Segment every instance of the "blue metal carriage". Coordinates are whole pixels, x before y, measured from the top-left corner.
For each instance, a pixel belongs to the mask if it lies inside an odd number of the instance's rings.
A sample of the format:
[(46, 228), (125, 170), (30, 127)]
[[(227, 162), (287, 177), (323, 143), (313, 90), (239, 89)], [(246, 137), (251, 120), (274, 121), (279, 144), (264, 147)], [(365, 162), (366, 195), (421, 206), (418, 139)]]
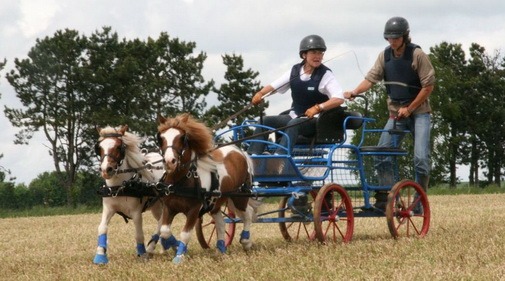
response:
[[(287, 240), (309, 239), (324, 242), (348, 242), (352, 239), (354, 228), (354, 219), (361, 217), (385, 217), (391, 235), (395, 238), (405, 236), (423, 237), (428, 233), (430, 221), (430, 209), (426, 192), (415, 181), (407, 179), (409, 175), (401, 175), (398, 160), (407, 155), (407, 151), (398, 147), (381, 147), (364, 145), (371, 134), (383, 133), (382, 129), (372, 128), (376, 119), (365, 117), (356, 112), (346, 112), (339, 120), (323, 119), (318, 120), (318, 131), (316, 135), (295, 140), (295, 144), (292, 152), (276, 142), (276, 136), (267, 141), (247, 137), (257, 127), (261, 127), (270, 132), (288, 137), (285, 133), (259, 124), (254, 121), (247, 121), (215, 136), (217, 139), (230, 138), (234, 141), (240, 141), (245, 148), (253, 142), (265, 142), (268, 153), (250, 156), (254, 163), (254, 185), (249, 196), (269, 202), (278, 201), (278, 207), (260, 213), (255, 223), (277, 223), (283, 237)], [(215, 243), (214, 225), (209, 216), (204, 216), (197, 226), (197, 237), (202, 247), (207, 248)], [(231, 211), (225, 209), (227, 228), (227, 245), (232, 243), (236, 224), (240, 222)], [(350, 143), (350, 135), (360, 133), (361, 137), (359, 143), (355, 144)], [(386, 158), (391, 165), (385, 170), (378, 167)], [(285, 150), (286, 154), (272, 154), (279, 146)], [(405, 132), (394, 130), (387, 132), (393, 134), (404, 134)], [(279, 200), (267, 200), (276, 196)]]

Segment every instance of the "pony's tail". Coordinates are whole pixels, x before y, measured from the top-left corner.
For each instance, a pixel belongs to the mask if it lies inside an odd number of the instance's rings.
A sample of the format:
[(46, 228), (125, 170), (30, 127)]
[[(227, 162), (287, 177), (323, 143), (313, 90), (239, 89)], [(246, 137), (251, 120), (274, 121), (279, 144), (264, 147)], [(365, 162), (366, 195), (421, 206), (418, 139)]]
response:
[(241, 151), (243, 155), (246, 160), (248, 168), (248, 172), (250, 177), (250, 181), (252, 182), (252, 178), (254, 174), (254, 165), (252, 160), (248, 153), (242, 150), (239, 151)]

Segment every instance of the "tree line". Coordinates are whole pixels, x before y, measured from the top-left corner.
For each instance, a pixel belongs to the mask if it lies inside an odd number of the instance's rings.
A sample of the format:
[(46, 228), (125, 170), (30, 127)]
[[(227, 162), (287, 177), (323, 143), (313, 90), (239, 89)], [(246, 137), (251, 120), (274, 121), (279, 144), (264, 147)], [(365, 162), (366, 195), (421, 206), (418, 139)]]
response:
[[(101, 183), (96, 171), (97, 161), (93, 147), (97, 139), (97, 128), (105, 126), (127, 124), (133, 132), (148, 137), (155, 133), (157, 115), (171, 116), (183, 112), (189, 112), (212, 126), (241, 110), (249, 104), (253, 94), (260, 89), (261, 83), (256, 79), (259, 73), (245, 68), (242, 56), (234, 54), (225, 54), (221, 57), (226, 68), (224, 75), (226, 82), (216, 87), (214, 80), (207, 81), (202, 75), (203, 65), (207, 57), (204, 52), (195, 53), (196, 43), (182, 41), (163, 32), (156, 38), (123, 40), (109, 27), (104, 27), (87, 37), (74, 30), (59, 30), (52, 36), (37, 40), (24, 59), (14, 58), (14, 68), (4, 74), (23, 107), (19, 108), (4, 107), (4, 113), (13, 126), (19, 128), (14, 143), (26, 146), (35, 132), (42, 132), (49, 143), (49, 152), (54, 164), (54, 172), (44, 173), (31, 182), (28, 187), (22, 185), (14, 186), (12, 180), (7, 179), (8, 167), (0, 171), (0, 208), (22, 208), (37, 204), (54, 205), (99, 204), (99, 199), (89, 190), (96, 190)], [(471, 170), (469, 182), (478, 184), (478, 174), (484, 172), (488, 181), (500, 185), (504, 167), (505, 127), (505, 81), (504, 77), (505, 60), (498, 52), (491, 56), (486, 53), (484, 47), (472, 43), (468, 59), (460, 44), (443, 43), (430, 48), (430, 55), (437, 72), (437, 85), (431, 97), (434, 123), (433, 132), (433, 184), (447, 182), (454, 187), (457, 183), (456, 166), (463, 164), (469, 165)], [(384, 87), (378, 86), (370, 92), (370, 114), (378, 119), (378, 126), (387, 118)], [(254, 107), (230, 121), (228, 125), (257, 117), (268, 103)], [(217, 104), (209, 107), (205, 101), (211, 92), (217, 96)], [(29, 196), (32, 203), (21, 202)], [(5, 67), (5, 60), (0, 66), (0, 71)], [(153, 146), (152, 142), (146, 142), (146, 147)]]

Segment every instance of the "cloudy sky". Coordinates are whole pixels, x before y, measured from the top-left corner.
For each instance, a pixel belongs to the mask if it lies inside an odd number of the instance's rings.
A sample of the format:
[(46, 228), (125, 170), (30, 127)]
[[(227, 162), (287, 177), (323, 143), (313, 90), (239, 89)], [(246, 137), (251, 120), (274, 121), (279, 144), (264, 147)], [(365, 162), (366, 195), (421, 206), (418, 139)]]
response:
[[(377, 55), (386, 45), (382, 35), (385, 21), (393, 16), (402, 16), (409, 20), (413, 42), (419, 44), (426, 51), (444, 41), (451, 43), (461, 43), (466, 53), (471, 43), (479, 43), (491, 54), (497, 51), (505, 52), (505, 2), (501, 0), (462, 1), (450, 0), (375, 0), (371, 1), (355, 0), (274, 1), (270, 0), (96, 0), (0, 0), (0, 59), (7, 58), (8, 64), (1, 74), (0, 87), (2, 112), (0, 116), (0, 154), (5, 155), (0, 160), (0, 166), (10, 170), (17, 183), (28, 183), (40, 173), (55, 170), (47, 150), (47, 143), (41, 135), (36, 135), (28, 146), (13, 145), (14, 135), (19, 129), (13, 127), (3, 114), (3, 106), (20, 107), (14, 91), (5, 78), (5, 73), (13, 68), (14, 58), (24, 59), (37, 38), (52, 37), (57, 30), (74, 29), (85, 35), (89, 35), (105, 26), (110, 26), (121, 38), (134, 39), (157, 38), (161, 32), (167, 32), (169, 36), (196, 43), (198, 52), (202, 51), (208, 54), (203, 74), (207, 80), (214, 79), (218, 84), (222, 82), (225, 69), (220, 56), (234, 53), (243, 56), (246, 67), (259, 72), (259, 80), (264, 84), (274, 80), (298, 61), (298, 49), (300, 40), (307, 35), (316, 33), (325, 39), (328, 49), (325, 56), (326, 65), (331, 68), (344, 89), (351, 89), (360, 81), (371, 66)], [(280, 95), (270, 96), (271, 106), (267, 113), (275, 114), (289, 107), (289, 99)]]

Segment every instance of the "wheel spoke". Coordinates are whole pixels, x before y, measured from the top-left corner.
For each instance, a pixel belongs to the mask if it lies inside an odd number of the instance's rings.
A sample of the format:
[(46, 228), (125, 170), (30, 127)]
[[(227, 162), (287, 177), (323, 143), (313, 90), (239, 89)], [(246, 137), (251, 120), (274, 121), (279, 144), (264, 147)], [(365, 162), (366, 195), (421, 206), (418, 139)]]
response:
[[(350, 199), (345, 190), (341, 186), (334, 184), (328, 184), (321, 188), (316, 198), (314, 213), (314, 223), (317, 237), (320, 242), (332, 241), (335, 242), (349, 242), (352, 238), (354, 222), (353, 212)], [(346, 216), (341, 216), (338, 214), (344, 214), (345, 212)]]
[[(429, 229), (430, 212), (426, 194), (422, 188), (415, 182), (407, 180), (403, 180), (398, 183), (391, 189), (386, 212), (386, 216), (388, 221), (388, 226), (392, 236), (396, 238), (403, 236), (408, 237), (416, 236), (421, 237), (425, 236)], [(421, 203), (423, 214), (416, 214), (415, 211), (419, 212), (419, 208), (415, 208)]]

